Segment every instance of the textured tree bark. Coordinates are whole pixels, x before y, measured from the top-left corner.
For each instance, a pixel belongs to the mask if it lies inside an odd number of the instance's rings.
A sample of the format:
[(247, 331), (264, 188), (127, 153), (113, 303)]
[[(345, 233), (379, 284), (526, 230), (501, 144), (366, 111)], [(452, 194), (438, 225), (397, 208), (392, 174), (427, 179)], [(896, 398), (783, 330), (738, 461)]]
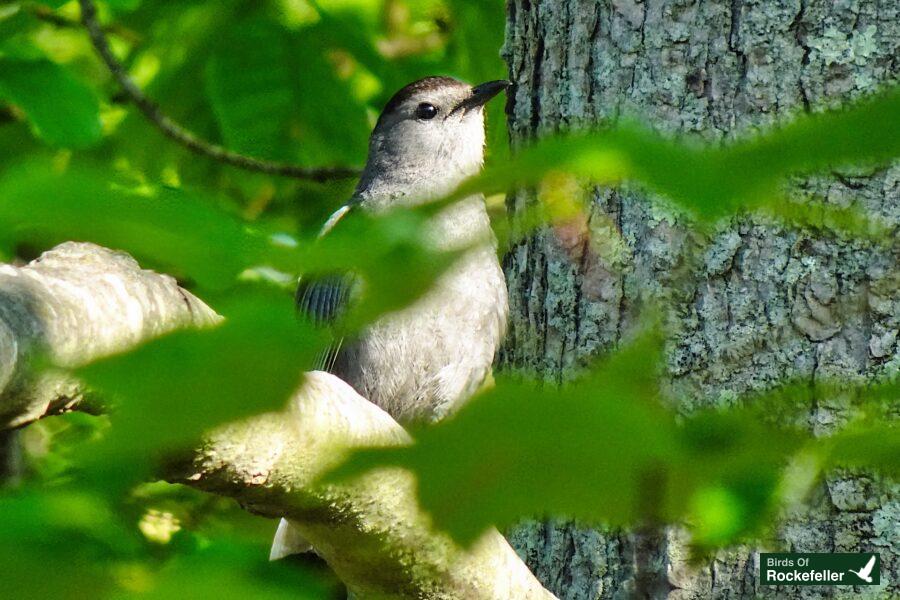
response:
[[(659, 205), (650, 206), (637, 186), (592, 190), (588, 220), (538, 232), (513, 248), (505, 260), (511, 306), (510, 332), (500, 362), (502, 369), (535, 371), (552, 383), (569, 378), (586, 359), (616, 346), (646, 300), (660, 297), (670, 303), (676, 325), (668, 350), (669, 388), (682, 399), (682, 409), (728, 404), (736, 395), (789, 379), (865, 379), (896, 372), (900, 365), (897, 338), (900, 327), (900, 260), (898, 252), (836, 237), (828, 232), (791, 229), (747, 215), (722, 224), (710, 239), (688, 231), (684, 220)], [(890, 0), (827, 1), (667, 0), (509, 0), (505, 54), (516, 89), (508, 107), (513, 147), (544, 133), (613, 122), (621, 115), (636, 115), (661, 131), (718, 141), (784, 120), (794, 114), (862, 95), (897, 77), (900, 66), (900, 5)], [(746, 597), (819, 597), (849, 593), (835, 588), (760, 588), (753, 549), (731, 548), (699, 568), (687, 566), (684, 535), (678, 531), (629, 533), (595, 530), (564, 523), (524, 524), (509, 537), (544, 584), (562, 598), (612, 598), (632, 595), (679, 598)], [(900, 594), (900, 500), (896, 488), (873, 478), (834, 473), (819, 487), (808, 509), (792, 511), (769, 546), (811, 551), (880, 551), (887, 596)], [(832, 173), (792, 182), (792, 192), (844, 205), (854, 199), (895, 225), (900, 224), (900, 164), (883, 168)], [(820, 402), (810, 408), (809, 426), (825, 432), (842, 420), (842, 406)], [(521, 192), (509, 201), (513, 216), (534, 200), (534, 193)]]

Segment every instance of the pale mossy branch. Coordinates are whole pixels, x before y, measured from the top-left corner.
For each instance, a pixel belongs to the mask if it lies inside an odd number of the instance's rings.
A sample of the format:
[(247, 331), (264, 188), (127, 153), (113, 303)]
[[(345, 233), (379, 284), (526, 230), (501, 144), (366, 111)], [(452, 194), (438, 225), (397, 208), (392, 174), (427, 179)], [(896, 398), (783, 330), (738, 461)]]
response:
[(181, 288), (173, 278), (144, 270), (129, 255), (86, 243), (64, 243), (23, 267), (0, 265), (0, 428), (21, 426), (48, 414), (73, 409), (85, 400), (85, 392), (75, 380), (56, 371), (34, 368), (46, 359), (54, 365), (76, 367), (135, 346), (141, 342), (186, 326), (203, 326), (215, 323), (220, 318), (199, 299)]
[(402, 469), (378, 469), (348, 484), (322, 486), (314, 484), (320, 475), (336, 465), (352, 447), (409, 443), (407, 433), (389, 415), (357, 394), (350, 386), (327, 372), (310, 372), (285, 413), (265, 415), (216, 430), (192, 462), (172, 468), (173, 481), (185, 481), (198, 488), (235, 498), (250, 511), (272, 517), (286, 516), (305, 540), (309, 541), (358, 598), (373, 599), (427, 598), (432, 599), (554, 599), (538, 582), (502, 536), (492, 529), (469, 550), (460, 549), (447, 535), (435, 532), (416, 501), (414, 476)]
[[(210, 434), (193, 457), (168, 464), (166, 478), (235, 499), (251, 511), (271, 517), (286, 517), (326, 560), (354, 594), (360, 598), (499, 599), (547, 599), (555, 597), (541, 586), (499, 532), (492, 530), (470, 549), (461, 549), (448, 537), (433, 530), (426, 514), (419, 509), (412, 475), (400, 469), (379, 470), (346, 484), (322, 486), (313, 483), (355, 446), (408, 444), (409, 437), (400, 425), (338, 378), (324, 372), (310, 372), (284, 412), (263, 415), (220, 427)], [(33, 368), (45, 356), (56, 364), (75, 367), (111, 353), (120, 352), (177, 328), (212, 326), (221, 318), (201, 301), (179, 287), (173, 278), (144, 270), (128, 255), (90, 244), (66, 242), (23, 267), (0, 265), (0, 427), (20, 426), (56, 411), (83, 408), (85, 391), (76, 380)]]

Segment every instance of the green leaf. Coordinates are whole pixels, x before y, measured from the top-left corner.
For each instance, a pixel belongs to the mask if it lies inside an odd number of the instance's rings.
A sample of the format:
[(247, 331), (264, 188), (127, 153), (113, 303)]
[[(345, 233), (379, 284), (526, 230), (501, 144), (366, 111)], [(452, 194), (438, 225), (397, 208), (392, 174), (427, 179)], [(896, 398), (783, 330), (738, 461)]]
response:
[(434, 214), (434, 208), (426, 206), (415, 210), (401, 208), (379, 216), (373, 216), (358, 210), (352, 210), (324, 237), (305, 249), (310, 271), (326, 274), (350, 271), (362, 281), (361, 291), (341, 325), (351, 331), (356, 330), (385, 313), (399, 309), (427, 292), (438, 277), (462, 255), (464, 248), (457, 251), (439, 251), (434, 249), (428, 237), (429, 225), (428, 221)]
[(61, 7), (71, 0), (34, 0), (39, 4), (44, 5), (55, 10)]
[(98, 171), (87, 168), (73, 168), (60, 173), (42, 162), (10, 168), (0, 175), (0, 241), (8, 243), (26, 241), (45, 247), (71, 239), (91, 241), (111, 248), (128, 250), (140, 258), (149, 260), (150, 266), (163, 267), (173, 275), (188, 277), (207, 287), (218, 289), (231, 284), (239, 273), (257, 262), (270, 244), (267, 239), (198, 193), (168, 188), (143, 188), (139, 194), (121, 186), (115, 187)]
[(261, 548), (225, 541), (220, 541), (213, 546), (188, 555), (176, 557), (152, 578), (148, 589), (137, 592), (125, 592), (114, 594), (111, 598), (130, 599), (167, 600), (175, 598), (216, 598), (220, 600), (243, 600), (250, 598), (261, 600), (319, 600), (336, 596), (336, 591), (321, 582), (308, 570), (288, 561), (268, 562)]
[(856, 425), (833, 436), (821, 440), (816, 445), (827, 466), (838, 467), (859, 468), (878, 472), (895, 478), (900, 477), (900, 427), (895, 423)]
[(266, 21), (258, 21), (230, 29), (226, 41), (208, 63), (204, 78), (207, 93), (221, 131), (224, 143), (232, 150), (264, 158), (285, 159), (289, 157), (290, 125), (292, 114), (296, 109), (288, 61), (288, 53), (283, 34), (279, 28)]
[(499, 379), (495, 388), (470, 402), (454, 417), (416, 433), (413, 446), (362, 450), (325, 479), (338, 481), (377, 466), (402, 466), (416, 474), (420, 502), (435, 523), (463, 544), (472, 544), (490, 524), (502, 528), (528, 516), (557, 516), (610, 525), (631, 526), (688, 520), (698, 545), (728, 543), (758, 531), (772, 521), (782, 468), (805, 438), (793, 429), (771, 428), (748, 412), (703, 412), (684, 422), (658, 402), (656, 376), (659, 369), (659, 341), (647, 336), (614, 353), (583, 381), (561, 389), (550, 389)]
[(30, 480), (37, 485), (49, 486), (58, 485), (71, 479), (77, 472), (83, 458), (83, 448), (102, 438), (109, 425), (108, 418), (79, 412), (71, 412), (34, 422), (22, 433), (22, 444), (26, 447), (38, 446), (43, 449), (39, 452), (31, 452), (24, 455)]
[(26, 30), (37, 22), (28, 11), (24, 10), (19, 3), (11, 3), (4, 7), (0, 8), (0, 42), (4, 42), (0, 48), (9, 47), (8, 39)]
[[(896, 477), (900, 472), (900, 429), (886, 412), (897, 403), (897, 382), (852, 387), (836, 382), (810, 387), (806, 381), (749, 397), (745, 407), (699, 411), (689, 416), (680, 415), (658, 402), (656, 375), (660, 368), (658, 341), (646, 336), (615, 352), (581, 381), (556, 390), (500, 378), (494, 389), (474, 399), (450, 419), (417, 432), (412, 446), (359, 450), (324, 480), (340, 481), (374, 468), (399, 465), (417, 476), (420, 505), (429, 512), (434, 523), (464, 545), (473, 543), (488, 526), (506, 527), (525, 517), (553, 516), (618, 526), (641, 526), (678, 522), (690, 528), (694, 549), (705, 551), (762, 535), (777, 523), (778, 512), (787, 495), (807, 491), (825, 469), (848, 466)], [(827, 437), (813, 437), (804, 424), (812, 396), (822, 400), (839, 395), (858, 399), (854, 410), (863, 415), (844, 430)], [(803, 458), (803, 472), (792, 472), (794, 458)]]
[(437, 526), (449, 531), (460, 543), (472, 543), (491, 523), (502, 527), (526, 515), (556, 514), (620, 524), (631, 523), (643, 516), (644, 498), (660, 494), (679, 451), (674, 420), (646, 398), (653, 393), (647, 389), (648, 377), (657, 371), (658, 344), (645, 339), (612, 357), (588, 383), (561, 391), (499, 379), (495, 388), (467, 404), (455, 417), (417, 433), (414, 446), (362, 451), (333, 474), (336, 479), (352, 476), (374, 465), (400, 465), (413, 471), (418, 478), (420, 503), (428, 510)]
[(141, 6), (142, 0), (106, 0), (106, 4), (115, 12), (125, 13), (133, 11)]
[(237, 151), (260, 157), (297, 161), (303, 164), (359, 164), (364, 158), (368, 128), (364, 106), (354, 100), (348, 83), (337, 78), (333, 67), (323, 56), (329, 47), (314, 36), (315, 30), (308, 28), (292, 36), (275, 22), (260, 18), (250, 20), (232, 28), (208, 65), (204, 77), (207, 93), (226, 145)]
[(769, 203), (761, 209), (762, 213), (794, 226), (815, 228), (833, 232), (845, 238), (864, 239), (889, 244), (893, 242), (892, 229), (887, 221), (867, 212), (862, 206), (854, 205), (845, 207), (835, 206), (816, 199), (809, 199), (802, 201), (784, 199), (780, 202)]
[(26, 114), (36, 134), (50, 144), (76, 148), (90, 146), (101, 138), (102, 133), (98, 101), (91, 90), (72, 76), (67, 69), (48, 60), (27, 60), (0, 55), (0, 98), (19, 106)]
[(495, 165), (463, 186), (457, 195), (462, 196), (477, 191), (488, 193), (502, 192), (516, 187), (536, 184), (550, 172), (564, 171), (599, 182), (614, 182), (622, 178), (634, 179), (671, 198), (703, 220), (717, 218), (746, 206), (774, 205), (782, 201), (776, 187), (787, 175), (852, 164), (864, 164), (888, 160), (900, 156), (900, 88), (895, 87), (842, 109), (799, 118), (778, 129), (720, 148), (706, 147), (687, 142), (675, 142), (632, 123), (604, 132), (550, 138), (522, 151), (506, 164)]
[(806, 433), (787, 424), (773, 424), (752, 409), (702, 411), (681, 422), (679, 432), (682, 453), (670, 477), (672, 484), (668, 492), (669, 509), (664, 520), (668, 522), (685, 522), (692, 531), (692, 546), (705, 549), (725, 546), (768, 530), (775, 522), (780, 503), (779, 488), (785, 467), (807, 438)]
[[(314, 599), (333, 597), (337, 591), (311, 570), (294, 563), (271, 563), (266, 560), (265, 546), (221, 535), (211, 538), (196, 537), (193, 543), (171, 543), (165, 553), (141, 540), (136, 527), (107, 499), (95, 494), (73, 489), (27, 489), (16, 493), (0, 495), (0, 526), (4, 533), (0, 541), (0, 554), (4, 559), (4, 577), (0, 579), (0, 597), (32, 600), (58, 598), (90, 600), (112, 598), (215, 598), (229, 599), (258, 598), (269, 600), (297, 598)], [(176, 537), (192, 537), (191, 532), (181, 531)], [(180, 522), (182, 528), (191, 524)]]
[(296, 318), (291, 301), (281, 294), (259, 294), (245, 291), (219, 307), (227, 319), (212, 329), (181, 331), (150, 342), (131, 352), (99, 360), (77, 371), (79, 375), (108, 398), (116, 399), (108, 445), (99, 449), (115, 458), (127, 457), (132, 469), (137, 470), (131, 460), (155, 451), (182, 447), (216, 424), (271, 410), (281, 410), (327, 339)]
[(42, 248), (74, 238), (128, 251), (152, 266), (216, 292), (234, 285), (239, 275), (254, 267), (266, 266), (281, 270), (289, 279), (300, 273), (328, 273), (351, 271), (366, 282), (366, 295), (346, 325), (353, 330), (387, 311), (398, 309), (419, 297), (460, 254), (433, 249), (427, 236), (428, 220), (433, 217), (434, 208), (404, 209), (376, 217), (355, 211), (322, 240), (298, 241), (258, 222), (252, 225), (215, 206), (214, 200), (196, 191), (142, 186), (137, 190), (111, 185), (98, 170), (74, 167), (61, 173), (40, 162), (11, 168), (0, 174), (0, 245), (26, 242)]
[(114, 586), (114, 577), (110, 566), (122, 558), (134, 558), (139, 548), (136, 538), (123, 524), (104, 499), (81, 490), (25, 490), (0, 495), (0, 528), (4, 532), (0, 540), (0, 553), (4, 558), (5, 577), (0, 578), (0, 597), (32, 599), (67, 598), (88, 600), (105, 596)]

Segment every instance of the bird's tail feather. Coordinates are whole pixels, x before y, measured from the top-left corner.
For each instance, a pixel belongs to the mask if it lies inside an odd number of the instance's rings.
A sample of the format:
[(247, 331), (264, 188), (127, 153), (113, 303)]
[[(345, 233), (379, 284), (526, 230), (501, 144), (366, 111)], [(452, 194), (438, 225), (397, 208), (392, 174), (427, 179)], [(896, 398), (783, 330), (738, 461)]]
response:
[(279, 560), (285, 557), (296, 554), (300, 554), (313, 551), (313, 549), (311, 545), (287, 519), (281, 519), (274, 537), (270, 553), (269, 560), (272, 561)]

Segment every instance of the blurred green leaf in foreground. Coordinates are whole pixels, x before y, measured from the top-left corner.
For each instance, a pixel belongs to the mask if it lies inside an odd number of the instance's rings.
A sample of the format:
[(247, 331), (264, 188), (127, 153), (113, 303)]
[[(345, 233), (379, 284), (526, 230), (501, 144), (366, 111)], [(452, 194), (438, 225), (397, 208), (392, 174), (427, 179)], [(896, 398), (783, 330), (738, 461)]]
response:
[[(361, 450), (325, 479), (342, 480), (382, 465), (408, 468), (417, 476), (420, 501), (437, 527), (449, 531), (461, 544), (472, 544), (488, 526), (506, 527), (527, 516), (552, 516), (617, 526), (643, 526), (686, 522), (697, 549), (720, 547), (765, 534), (775, 523), (788, 466), (799, 456), (814, 457), (805, 479), (812, 483), (825, 467), (852, 466), (894, 475), (900, 467), (900, 429), (893, 423), (856, 422), (831, 437), (813, 439), (805, 428), (795, 427), (755, 408), (703, 411), (684, 417), (665, 407), (657, 391), (660, 349), (656, 336), (646, 335), (608, 356), (588, 377), (559, 389), (498, 378), (495, 387), (472, 400), (456, 416), (416, 433), (412, 446)], [(899, 388), (888, 386), (883, 395), (896, 401)], [(769, 400), (777, 403), (777, 389)]]
[(0, 553), (3, 557), (6, 575), (0, 579), (0, 597), (27, 600), (58, 598), (93, 600), (99, 598), (202, 598), (243, 599), (247, 598), (320, 600), (337, 596), (333, 585), (319, 581), (316, 574), (295, 564), (268, 563), (261, 539), (254, 543), (240, 536), (217, 534), (210, 536), (180, 530), (176, 516), (168, 512), (154, 513), (176, 531), (164, 544), (142, 535), (104, 498), (86, 492), (52, 489), (48, 490), (25, 490), (0, 497)]
[(23, 110), (37, 135), (52, 145), (77, 148), (85, 147), (98, 142), (101, 136), (101, 127), (99, 103), (92, 90), (79, 81), (63, 67), (43, 58), (21, 58), (5, 56), (0, 49), (0, 101), (5, 100), (15, 104)]
[(176, 332), (148, 343), (133, 351), (97, 361), (79, 370), (79, 374), (95, 391), (116, 402), (111, 409), (111, 427), (103, 444), (98, 447), (107, 469), (128, 464), (128, 479), (151, 475), (149, 459), (163, 460), (165, 450), (189, 447), (198, 441), (201, 433), (220, 423), (259, 413), (283, 409), (289, 396), (299, 386), (304, 364), (311, 364), (325, 341), (323, 335), (297, 319), (291, 306), (281, 294), (248, 293), (237, 301), (223, 303), (224, 322), (206, 330)]
[[(296, 276), (354, 269), (367, 280), (367, 301), (343, 324), (351, 329), (415, 299), (455, 257), (426, 249), (420, 232), (428, 211), (410, 212), (385, 220), (350, 217), (319, 243), (313, 231), (351, 192), (348, 184), (323, 185), (255, 176), (194, 155), (166, 139), (124, 101), (83, 34), (74, 2), (10, 2), (0, 8), (0, 238), (6, 256), (31, 255), (67, 239), (88, 240), (131, 252), (146, 266), (172, 274), (228, 318), (224, 324), (204, 331), (177, 333), (86, 367), (82, 376), (114, 401), (108, 416), (65, 415), (22, 431), (26, 488), (0, 495), (0, 551), (9, 577), (0, 580), (0, 597), (323, 597), (309, 574), (262, 563), (272, 526), (184, 489), (157, 483), (131, 487), (152, 474), (153, 460), (194, 442), (202, 431), (223, 421), (282, 407), (324, 337), (294, 319), (289, 292)], [(900, 442), (895, 413), (863, 410), (848, 426), (827, 437), (812, 439), (800, 422), (749, 408), (676, 415), (660, 397), (655, 376), (660, 369), (658, 342), (649, 335), (614, 353), (583, 380), (559, 390), (503, 379), (449, 421), (419, 432), (412, 447), (362, 452), (340, 472), (345, 477), (383, 463), (405, 465), (418, 475), (422, 503), (437, 523), (466, 544), (492, 523), (503, 527), (527, 515), (566, 515), (587, 521), (626, 525), (686, 522), (703, 549), (763, 534), (787, 498), (831, 467), (872, 469), (896, 477)], [(474, 83), (506, 76), (498, 51), (503, 42), (504, 7), (501, 1), (348, 0), (172, 3), (159, 0), (117, 0), (97, 3), (114, 51), (141, 88), (173, 117), (204, 137), (243, 152), (308, 165), (332, 162), (361, 163), (372, 119), (395, 90), (416, 78), (440, 72)], [(632, 123), (597, 132), (541, 140), (508, 160), (502, 102), (489, 106), (489, 167), (462, 190), (503, 193), (561, 175), (602, 183), (635, 180), (670, 198), (705, 223), (756, 207), (791, 222), (821, 224), (896, 241), (891, 227), (874, 227), (859, 210), (784, 203), (780, 182), (794, 173), (888, 160), (900, 154), (900, 93), (896, 87), (836, 111), (815, 114), (717, 147), (673, 140)], [(207, 521), (219, 518), (231, 527), (243, 517), (254, 524), (252, 539), (205, 531)], [(888, 384), (863, 394), (896, 403), (897, 391)], [(776, 390), (761, 406), (785, 408), (788, 394)]]
[(635, 180), (672, 199), (689, 212), (704, 220), (717, 219), (742, 209), (762, 207), (775, 207), (783, 201), (777, 187), (788, 175), (844, 166), (883, 162), (900, 156), (900, 87), (894, 86), (842, 108), (808, 116), (803, 115), (778, 128), (717, 147), (700, 145), (687, 141), (676, 142), (634, 123), (619, 125), (607, 131), (554, 137), (540, 141), (520, 152), (511, 161), (493, 166), (463, 186), (457, 195), (462, 196), (472, 190), (494, 193), (539, 183), (548, 173), (565, 172), (599, 183), (614, 183), (622, 179)]

